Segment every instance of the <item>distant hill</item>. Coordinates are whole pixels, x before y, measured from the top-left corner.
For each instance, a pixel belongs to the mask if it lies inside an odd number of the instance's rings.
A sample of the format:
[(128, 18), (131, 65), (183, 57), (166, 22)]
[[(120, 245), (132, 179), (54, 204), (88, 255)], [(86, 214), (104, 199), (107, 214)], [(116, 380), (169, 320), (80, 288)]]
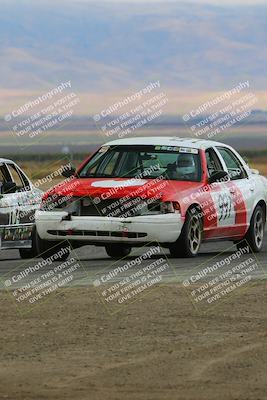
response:
[(100, 1), (96, 3), (87, 3), (34, 0), (2, 0), (0, 6), (0, 89), (33, 90), (43, 90), (63, 80), (71, 80), (76, 89), (97, 92), (134, 88), (144, 82), (159, 79), (165, 87), (181, 89), (213, 91), (231, 87), (241, 81), (249, 79), (254, 90), (267, 90), (266, 66), (267, 62), (267, 6), (244, 7), (223, 7), (207, 5), (193, 5), (188, 2), (182, 3), (137, 4), (129, 3), (106, 4)]

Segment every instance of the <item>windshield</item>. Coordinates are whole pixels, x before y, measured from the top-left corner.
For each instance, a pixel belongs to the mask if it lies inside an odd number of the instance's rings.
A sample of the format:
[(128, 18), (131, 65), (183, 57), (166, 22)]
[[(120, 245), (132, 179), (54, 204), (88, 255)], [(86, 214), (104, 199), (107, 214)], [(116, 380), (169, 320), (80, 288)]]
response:
[(78, 174), (80, 178), (94, 177), (123, 178), (156, 178), (162, 176), (166, 179), (182, 181), (195, 181), (197, 182), (201, 180), (201, 165), (199, 153), (198, 149), (184, 148), (173, 146), (124, 146), (103, 146), (83, 167)]

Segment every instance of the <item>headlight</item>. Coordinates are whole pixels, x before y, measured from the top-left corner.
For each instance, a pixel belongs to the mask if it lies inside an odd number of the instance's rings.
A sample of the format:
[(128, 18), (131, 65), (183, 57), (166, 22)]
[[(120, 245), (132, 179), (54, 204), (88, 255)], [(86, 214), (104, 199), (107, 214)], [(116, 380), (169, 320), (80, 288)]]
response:
[(147, 206), (149, 213), (157, 214), (176, 213), (180, 213), (180, 204), (177, 202), (170, 202), (172, 201), (163, 202), (159, 200), (155, 200), (157, 201), (148, 202)]
[(160, 209), (161, 213), (165, 213), (163, 214), (170, 213), (180, 213), (180, 204), (177, 202), (173, 202), (170, 201), (166, 202), (161, 202), (160, 205)]

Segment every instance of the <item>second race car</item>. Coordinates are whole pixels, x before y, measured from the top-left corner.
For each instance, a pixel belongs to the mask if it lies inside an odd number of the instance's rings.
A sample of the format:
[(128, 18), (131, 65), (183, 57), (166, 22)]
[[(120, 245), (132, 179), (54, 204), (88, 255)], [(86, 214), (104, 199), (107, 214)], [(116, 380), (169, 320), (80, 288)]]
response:
[(38, 252), (36, 247), (35, 220), (35, 211), (39, 208), (43, 192), (33, 186), (31, 182), (22, 170), (11, 160), (0, 158), (0, 250), (15, 249), (19, 249), (21, 258), (31, 258), (36, 256)]

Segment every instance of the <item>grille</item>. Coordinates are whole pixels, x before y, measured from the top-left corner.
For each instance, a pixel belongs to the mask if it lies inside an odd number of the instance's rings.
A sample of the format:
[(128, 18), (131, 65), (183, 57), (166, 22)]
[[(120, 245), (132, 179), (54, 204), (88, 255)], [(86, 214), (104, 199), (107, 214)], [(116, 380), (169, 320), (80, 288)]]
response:
[(152, 204), (147, 204), (147, 202), (141, 198), (135, 197), (137, 198), (125, 199), (126, 198), (101, 200), (99, 204), (95, 204), (92, 200), (87, 198), (81, 199), (80, 210), (80, 216), (96, 216), (115, 217), (124, 218), (136, 216), (143, 214), (148, 214), (154, 211), (155, 213), (157, 206)]
[(48, 233), (52, 235), (59, 236), (86, 236), (107, 237), (124, 237), (136, 239), (146, 237), (148, 233), (140, 232), (124, 232), (104, 231), (82, 230), (48, 230)]

